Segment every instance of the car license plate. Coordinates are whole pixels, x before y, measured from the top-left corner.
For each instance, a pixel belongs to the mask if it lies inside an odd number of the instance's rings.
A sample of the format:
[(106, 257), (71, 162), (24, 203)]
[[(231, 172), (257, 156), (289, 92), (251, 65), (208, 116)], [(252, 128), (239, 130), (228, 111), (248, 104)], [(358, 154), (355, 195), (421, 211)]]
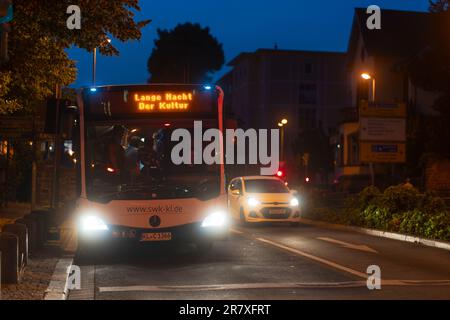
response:
[(155, 241), (153, 242), (162, 241), (168, 241), (172, 240), (172, 233), (168, 232), (163, 232), (165, 233), (143, 233), (141, 236), (141, 241), (146, 242), (150, 242)]
[(285, 214), (286, 212), (286, 210), (284, 209), (270, 209), (269, 212), (271, 214)]

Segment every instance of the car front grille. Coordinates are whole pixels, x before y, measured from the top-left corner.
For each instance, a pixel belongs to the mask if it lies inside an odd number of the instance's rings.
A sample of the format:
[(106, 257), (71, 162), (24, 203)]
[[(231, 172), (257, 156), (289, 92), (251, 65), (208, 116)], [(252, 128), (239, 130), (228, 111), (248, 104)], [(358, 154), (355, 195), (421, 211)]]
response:
[[(292, 212), (293, 211), (289, 208), (283, 207), (266, 207), (260, 210), (260, 211), (264, 218), (269, 219), (288, 219), (290, 216)], [(274, 213), (270, 212), (273, 210), (283, 210), (286, 212), (282, 213)]]

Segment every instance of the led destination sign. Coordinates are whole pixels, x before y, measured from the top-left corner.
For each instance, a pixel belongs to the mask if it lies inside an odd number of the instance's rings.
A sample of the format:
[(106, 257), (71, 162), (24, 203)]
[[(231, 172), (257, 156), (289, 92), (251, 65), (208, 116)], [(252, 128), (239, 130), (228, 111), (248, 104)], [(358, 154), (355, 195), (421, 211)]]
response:
[(94, 118), (98, 120), (125, 117), (141, 117), (145, 115), (147, 117), (163, 117), (167, 114), (179, 114), (183, 117), (195, 117), (196, 114), (216, 114), (218, 111), (218, 93), (214, 90), (206, 90), (201, 86), (197, 86), (189, 85), (181, 87), (175, 86), (159, 86), (150, 85), (146, 86), (100, 87), (95, 92), (85, 91), (83, 97), (86, 113), (88, 119)]
[(163, 93), (137, 93), (133, 95), (133, 100), (136, 104), (138, 112), (164, 112), (189, 111), (193, 100), (193, 92), (182, 92), (178, 93), (168, 92)]

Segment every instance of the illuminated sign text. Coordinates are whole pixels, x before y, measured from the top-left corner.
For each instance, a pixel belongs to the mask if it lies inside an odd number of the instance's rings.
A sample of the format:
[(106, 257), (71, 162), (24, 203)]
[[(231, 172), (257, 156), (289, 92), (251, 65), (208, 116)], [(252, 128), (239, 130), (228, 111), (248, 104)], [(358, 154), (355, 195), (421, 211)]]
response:
[(146, 94), (134, 94), (134, 101), (137, 105), (138, 111), (143, 112), (157, 112), (180, 111), (189, 111), (191, 104), (193, 100), (193, 93), (189, 92), (181, 93), (174, 93), (166, 92), (168, 93)]

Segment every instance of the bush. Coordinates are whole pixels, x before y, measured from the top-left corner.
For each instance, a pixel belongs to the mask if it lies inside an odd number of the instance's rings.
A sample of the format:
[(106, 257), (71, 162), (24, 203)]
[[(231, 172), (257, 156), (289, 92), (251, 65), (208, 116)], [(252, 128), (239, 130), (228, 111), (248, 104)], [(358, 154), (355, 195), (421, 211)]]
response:
[(446, 206), (444, 200), (438, 197), (433, 193), (431, 192), (427, 192), (422, 198), (420, 201), (419, 208), (420, 206), (421, 210), (428, 214), (440, 214), (446, 211)]
[(444, 201), (430, 192), (420, 195), (416, 189), (400, 185), (387, 188), (382, 194), (376, 187), (369, 187), (364, 189), (358, 196), (350, 198), (346, 201), (347, 208), (339, 210), (331, 207), (323, 208), (313, 208), (308, 215), (310, 218), (335, 223), (373, 228), (386, 231), (398, 232), (433, 239), (437, 239), (450, 241), (450, 212), (446, 207)]
[(370, 205), (362, 212), (365, 225), (371, 228), (386, 230), (388, 229), (389, 223), (392, 218), (391, 212), (386, 208), (375, 205)]
[(367, 187), (361, 191), (356, 199), (357, 199), (356, 207), (360, 208), (362, 210), (366, 209), (369, 205), (374, 204), (380, 200), (381, 194), (380, 190), (376, 187), (374, 186), (371, 186)]
[(386, 189), (383, 194), (380, 201), (380, 206), (388, 210), (393, 213), (405, 212), (408, 211), (413, 210), (418, 207), (420, 200), (420, 196), (418, 190), (414, 188), (407, 188), (402, 185), (397, 186), (392, 186)]

